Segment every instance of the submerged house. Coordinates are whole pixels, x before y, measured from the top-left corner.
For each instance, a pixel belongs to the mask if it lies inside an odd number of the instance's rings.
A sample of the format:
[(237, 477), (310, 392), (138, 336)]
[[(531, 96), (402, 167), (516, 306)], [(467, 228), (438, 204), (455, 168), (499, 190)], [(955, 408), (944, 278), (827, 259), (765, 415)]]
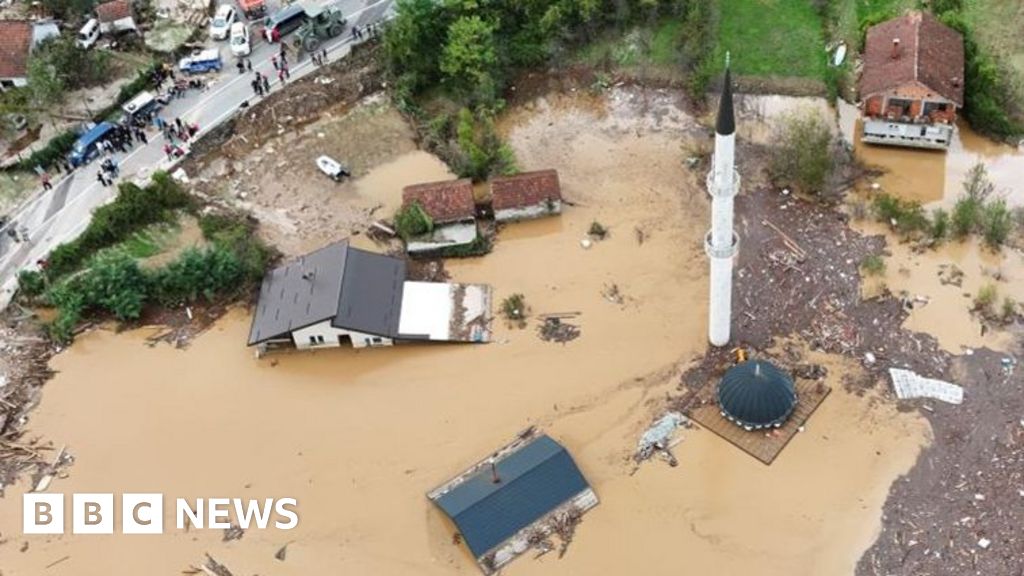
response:
[(502, 222), (537, 218), (560, 214), (562, 201), (557, 170), (550, 169), (494, 178), (490, 183), (490, 189), (495, 220)]
[(419, 205), (435, 225), (431, 233), (411, 239), (407, 242), (407, 251), (412, 254), (430, 252), (450, 247), (470, 244), (477, 239), (478, 233), (475, 217), (476, 213), (471, 179), (454, 180), (425, 183), (408, 186), (403, 189), (403, 209), (413, 204)]
[(248, 346), (258, 346), (261, 352), (271, 347), (292, 346), (301, 349), (337, 347), (347, 342), (356, 348), (390, 346), (397, 340), (485, 342), (489, 339), (491, 289), (486, 285), (416, 282), (408, 280), (405, 260), (354, 248), (344, 239), (286, 263), (265, 274), (248, 339)]
[(964, 44), (961, 34), (940, 22), (936, 17), (926, 12), (915, 11), (871, 27), (867, 32), (863, 59), (864, 66), (859, 85), (860, 97), (863, 103), (863, 141), (868, 143), (939, 149), (946, 149), (951, 142), (958, 110), (964, 106)]
[(539, 434), (532, 428), (514, 441), (427, 494), (428, 499), (435, 503), (454, 523), (467, 547), (485, 574), (493, 573), (550, 535), (558, 524), (576, 523), (582, 514), (598, 504), (598, 498), (565, 448), (547, 435)]

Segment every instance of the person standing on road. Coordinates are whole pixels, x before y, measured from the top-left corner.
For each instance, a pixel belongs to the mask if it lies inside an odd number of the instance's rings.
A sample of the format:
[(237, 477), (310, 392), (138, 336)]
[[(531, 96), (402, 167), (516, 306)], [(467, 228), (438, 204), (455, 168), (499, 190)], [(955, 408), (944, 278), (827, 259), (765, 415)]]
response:
[(174, 121), (176, 126), (179, 133), (183, 130), (183, 124), (180, 118), (181, 117), (176, 117)]
[(282, 66), (282, 71), (284, 75), (284, 79), (289, 80), (290, 80), (290, 73), (289, 68), (286, 64)]
[(286, 69), (283, 68), (279, 69), (278, 74), (279, 82), (284, 85), (285, 79), (285, 70)]
[(49, 174), (44, 172), (41, 176), (41, 182), (44, 190), (47, 191), (52, 189), (52, 185), (51, 183)]
[(263, 91), (265, 94), (269, 94), (270, 90), (270, 85), (269, 80), (267, 76), (263, 76), (262, 79)]
[(262, 85), (259, 77), (255, 77), (250, 83), (251, 86), (254, 92), (257, 96), (261, 95)]
[(102, 169), (98, 171), (97, 172), (97, 178), (99, 182), (100, 182), (102, 186), (107, 187), (109, 186), (109, 184), (105, 177), (104, 172)]
[(248, 72), (252, 72), (252, 66), (251, 59), (246, 59), (246, 67)]
[(327, 49), (323, 47), (320, 58), (321, 64), (322, 65), (326, 65), (328, 56)]
[(276, 55), (272, 55), (271, 61), (274, 69), (279, 71), (279, 65), (278, 60)]

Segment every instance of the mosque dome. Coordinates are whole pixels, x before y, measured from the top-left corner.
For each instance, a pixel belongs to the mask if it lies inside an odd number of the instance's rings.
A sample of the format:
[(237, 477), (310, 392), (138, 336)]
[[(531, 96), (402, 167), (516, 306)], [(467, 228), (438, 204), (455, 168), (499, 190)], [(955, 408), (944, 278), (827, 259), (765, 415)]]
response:
[(771, 363), (759, 360), (751, 360), (739, 364), (728, 370), (719, 384), (717, 396), (722, 415), (743, 428), (750, 430), (781, 426), (792, 413), (797, 405), (797, 396), (792, 378)]

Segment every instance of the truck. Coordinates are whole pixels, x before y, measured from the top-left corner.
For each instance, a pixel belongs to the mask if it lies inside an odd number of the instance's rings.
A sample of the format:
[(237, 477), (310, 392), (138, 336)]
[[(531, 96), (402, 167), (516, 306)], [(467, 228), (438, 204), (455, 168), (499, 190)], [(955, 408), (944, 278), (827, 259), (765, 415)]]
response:
[(178, 67), (180, 71), (190, 74), (197, 74), (212, 71), (220, 71), (224, 65), (218, 49), (207, 49), (194, 52), (193, 54), (180, 60)]
[(323, 41), (340, 36), (343, 32), (347, 21), (340, 11), (332, 8), (324, 8), (317, 6), (306, 6), (305, 11), (307, 18), (296, 33), (295, 45), (307, 52), (313, 52), (320, 46)]

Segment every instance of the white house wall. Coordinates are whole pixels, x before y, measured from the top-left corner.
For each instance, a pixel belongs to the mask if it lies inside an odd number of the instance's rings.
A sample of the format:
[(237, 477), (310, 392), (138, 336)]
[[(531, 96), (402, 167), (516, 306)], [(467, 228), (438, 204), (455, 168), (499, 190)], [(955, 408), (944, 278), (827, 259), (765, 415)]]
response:
[[(362, 348), (370, 346), (393, 346), (393, 340), (369, 334), (341, 329), (332, 326), (330, 319), (292, 332), (292, 339), (297, 349), (309, 349), (339, 347), (341, 343), (341, 337), (349, 337), (351, 344), (354, 348)], [(317, 343), (310, 342), (311, 336)], [(379, 338), (379, 343), (373, 340)]]
[(556, 200), (549, 203), (545, 202), (539, 203), (531, 206), (498, 210), (494, 212), (495, 219), (500, 222), (533, 219), (555, 215), (561, 213), (561, 200)]

